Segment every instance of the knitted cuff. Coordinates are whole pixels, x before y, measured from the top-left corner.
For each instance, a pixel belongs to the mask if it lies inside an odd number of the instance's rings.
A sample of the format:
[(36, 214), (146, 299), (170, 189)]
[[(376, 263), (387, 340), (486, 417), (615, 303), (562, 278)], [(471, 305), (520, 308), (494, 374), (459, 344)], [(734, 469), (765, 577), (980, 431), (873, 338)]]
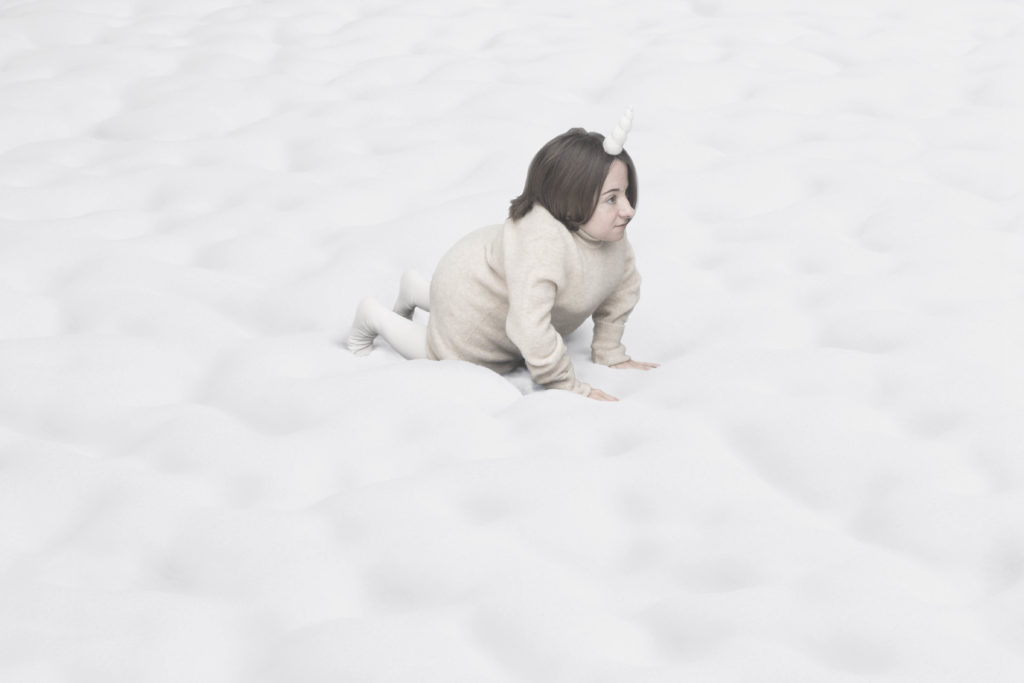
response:
[(625, 325), (601, 322), (595, 322), (592, 346), (592, 358), (595, 363), (608, 366), (614, 365), (631, 359), (621, 341)]
[(584, 396), (588, 396), (591, 390), (591, 386), (585, 383), (581, 382), (573, 376), (561, 381), (549, 383), (543, 386), (547, 389), (554, 389), (570, 391)]

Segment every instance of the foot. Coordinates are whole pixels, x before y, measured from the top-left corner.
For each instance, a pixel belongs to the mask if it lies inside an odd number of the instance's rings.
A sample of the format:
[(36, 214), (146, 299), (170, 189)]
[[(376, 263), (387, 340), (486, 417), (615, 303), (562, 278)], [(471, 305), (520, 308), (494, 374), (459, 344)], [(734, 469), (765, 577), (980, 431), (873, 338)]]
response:
[(350, 333), (347, 340), (347, 348), (358, 357), (367, 355), (372, 351), (374, 339), (378, 335), (374, 312), (380, 305), (374, 298), (368, 297), (362, 301), (357, 309)]

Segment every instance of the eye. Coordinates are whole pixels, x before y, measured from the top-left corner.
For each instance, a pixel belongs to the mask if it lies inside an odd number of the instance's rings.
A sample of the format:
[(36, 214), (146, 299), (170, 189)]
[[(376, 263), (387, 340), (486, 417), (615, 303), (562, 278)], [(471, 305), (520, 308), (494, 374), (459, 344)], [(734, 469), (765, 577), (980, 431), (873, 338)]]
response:
[(617, 196), (615, 195), (610, 195), (606, 201), (613, 204), (617, 202)]

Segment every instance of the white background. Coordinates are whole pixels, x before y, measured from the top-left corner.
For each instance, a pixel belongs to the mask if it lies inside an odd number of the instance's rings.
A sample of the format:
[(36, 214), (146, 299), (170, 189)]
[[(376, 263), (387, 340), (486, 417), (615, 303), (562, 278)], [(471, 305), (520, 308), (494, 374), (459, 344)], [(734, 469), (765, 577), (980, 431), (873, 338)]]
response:
[[(300, 0), (0, 0), (0, 680), (21, 682), (592, 681), (597, 682), (1024, 681), (1024, 79), (1024, 6), (995, 0), (718, 0), (617, 2)], [(629, 104), (637, 114), (627, 147), (638, 165), (640, 202), (630, 233), (645, 282), (625, 340), (635, 359), (663, 362), (654, 373), (617, 372), (589, 362), (587, 328), (569, 339), (578, 376), (623, 400), (606, 405), (456, 362), (403, 361), (385, 345), (358, 359), (339, 346), (361, 297), (392, 298), (404, 268), (427, 272), (461, 234), (502, 220), (539, 145), (573, 125), (606, 132)]]

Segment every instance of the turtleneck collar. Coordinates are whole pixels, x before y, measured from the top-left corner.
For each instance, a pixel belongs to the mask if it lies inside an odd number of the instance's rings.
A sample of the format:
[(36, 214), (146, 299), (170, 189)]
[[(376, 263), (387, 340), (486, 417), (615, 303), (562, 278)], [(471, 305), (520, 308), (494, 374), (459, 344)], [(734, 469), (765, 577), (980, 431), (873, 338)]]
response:
[(582, 229), (579, 229), (571, 233), (580, 239), (585, 244), (598, 248), (602, 248), (608, 243), (593, 237), (583, 231)]
[(547, 209), (538, 203), (535, 203), (528, 213), (520, 220), (527, 221), (549, 221), (559, 226), (575, 238), (578, 242), (591, 248), (604, 248), (610, 243), (597, 239), (579, 229), (575, 231), (570, 231), (562, 222), (557, 220)]

